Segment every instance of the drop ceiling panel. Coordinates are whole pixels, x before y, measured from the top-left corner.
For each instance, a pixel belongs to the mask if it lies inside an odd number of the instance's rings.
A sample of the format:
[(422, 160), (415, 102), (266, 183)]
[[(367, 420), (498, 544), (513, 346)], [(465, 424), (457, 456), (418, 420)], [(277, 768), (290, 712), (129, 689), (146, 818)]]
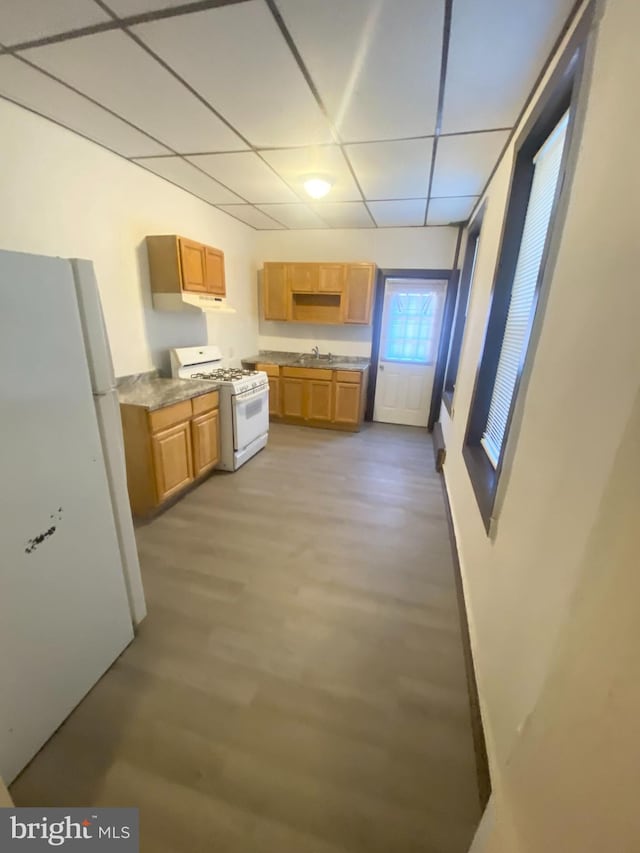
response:
[(229, 204), (242, 202), (242, 199), (179, 157), (160, 157), (136, 161), (139, 165), (143, 166), (156, 174), (169, 180), (190, 192), (213, 204)]
[(247, 224), (260, 230), (273, 230), (282, 229), (282, 225), (272, 219), (259, 210), (250, 205), (243, 204), (237, 205), (221, 205), (220, 209), (243, 221)]
[(299, 201), (298, 197), (284, 182), (257, 154), (250, 152), (192, 156), (187, 159), (249, 201), (257, 203)]
[(18, 0), (3, 0), (0, 4), (0, 42), (6, 46), (22, 43), (111, 20), (109, 16), (92, 0)]
[(454, 0), (443, 115), (443, 132), (487, 129), (512, 126), (574, 4), (574, 0), (557, 0), (553, 2), (500, 0)]
[(433, 134), (435, 128), (442, 46), (444, 0), (377, 0), (275, 0), (344, 142)]
[(438, 144), (431, 195), (436, 197), (441, 196), (459, 196), (480, 194), (508, 137), (508, 131), (497, 131), (489, 133), (477, 133), (460, 136), (441, 137)]
[(280, 149), (261, 152), (262, 156), (273, 166), (280, 176), (304, 198), (307, 195), (303, 185), (306, 178), (317, 175), (325, 177), (332, 182), (332, 188), (329, 194), (331, 201), (353, 201), (360, 200), (361, 196), (342, 152), (338, 146), (331, 145), (289, 149)]
[(103, 104), (178, 152), (206, 151), (240, 149), (246, 147), (236, 135), (152, 57), (122, 31), (109, 31), (27, 50), (24, 54), (28, 59)]
[(312, 205), (312, 209), (323, 219), (330, 228), (361, 228), (374, 227), (374, 223), (369, 215), (365, 206), (362, 202), (348, 202), (342, 203), (329, 202), (325, 203)]
[(137, 26), (132, 29), (148, 45), (169, 64), (256, 147), (311, 144), (332, 141), (329, 125), (317, 104), (271, 14), (264, 0), (251, 0), (245, 2)]
[(325, 222), (305, 204), (300, 203), (296, 204), (263, 204), (258, 206), (262, 211), (277, 220), (288, 228), (295, 229), (317, 228), (321, 229), (326, 228)]
[(431, 198), (429, 204), (429, 209), (427, 221), (427, 225), (447, 225), (451, 223), (463, 222), (468, 219), (479, 196), (471, 196), (472, 197), (436, 198)]
[(368, 202), (368, 206), (378, 226), (424, 226), (426, 199), (404, 199), (406, 200), (382, 201)]
[(168, 153), (167, 149), (83, 97), (19, 60), (9, 56), (0, 56), (0, 94), (5, 96), (92, 139), (125, 156), (141, 156)]
[(120, 17), (125, 17), (165, 9), (172, 8), (184, 5), (190, 0), (107, 0), (107, 4), (112, 11)]
[(380, 142), (346, 146), (346, 151), (366, 199), (391, 199), (427, 197), (433, 145), (432, 138), (397, 142)]

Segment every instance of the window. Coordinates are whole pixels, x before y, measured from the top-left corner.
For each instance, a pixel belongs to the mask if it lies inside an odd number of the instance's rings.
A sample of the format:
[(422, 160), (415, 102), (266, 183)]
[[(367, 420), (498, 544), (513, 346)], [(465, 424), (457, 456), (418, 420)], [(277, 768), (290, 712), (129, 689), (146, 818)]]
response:
[(455, 315), (444, 382), (443, 400), (451, 416), (453, 416), (453, 401), (465, 326), (479, 245), (481, 226), (487, 204), (484, 204), (469, 227), (467, 241), (455, 311)]
[(441, 311), (441, 298), (433, 288), (428, 293), (414, 287), (394, 284), (389, 286), (389, 313), (388, 330), (385, 337), (382, 356), (383, 361), (409, 362), (413, 363), (430, 364), (435, 361), (437, 340), (435, 334), (438, 330)]
[(528, 344), (533, 311), (535, 307), (536, 287), (559, 178), (568, 122), (567, 112), (533, 159), (534, 174), (511, 293), (508, 314), (486, 423), (481, 442), (492, 465), (496, 468), (501, 455), (516, 384)]
[(486, 530), (490, 530), (497, 490), (522, 373), (527, 358), (534, 357), (528, 351), (532, 327), (540, 308), (549, 242), (554, 230), (558, 200), (562, 191), (575, 114), (579, 79), (582, 73), (586, 40), (591, 18), (588, 11), (577, 26), (547, 85), (515, 143), (515, 158), (509, 195), (484, 342), (468, 419), (463, 454)]

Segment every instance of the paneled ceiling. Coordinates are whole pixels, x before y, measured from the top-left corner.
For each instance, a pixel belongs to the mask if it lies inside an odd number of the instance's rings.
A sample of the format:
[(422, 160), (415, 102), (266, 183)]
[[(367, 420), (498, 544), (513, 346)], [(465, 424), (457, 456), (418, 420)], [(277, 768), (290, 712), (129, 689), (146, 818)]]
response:
[[(257, 229), (360, 228), (443, 225), (465, 221), (482, 191), (545, 60), (566, 23), (575, 0), (264, 0), (2, 0), (0, 7), (0, 95), (89, 138)], [(302, 185), (309, 176), (325, 176), (333, 186), (323, 200), (310, 199)]]

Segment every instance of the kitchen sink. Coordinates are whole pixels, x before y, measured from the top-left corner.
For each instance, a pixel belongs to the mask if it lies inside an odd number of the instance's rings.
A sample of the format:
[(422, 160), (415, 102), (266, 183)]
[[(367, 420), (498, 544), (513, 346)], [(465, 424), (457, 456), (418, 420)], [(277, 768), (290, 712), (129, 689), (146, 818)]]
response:
[(311, 364), (318, 364), (322, 363), (329, 364), (334, 360), (333, 355), (327, 354), (317, 356), (308, 354), (301, 355), (295, 360), (294, 364), (306, 365)]

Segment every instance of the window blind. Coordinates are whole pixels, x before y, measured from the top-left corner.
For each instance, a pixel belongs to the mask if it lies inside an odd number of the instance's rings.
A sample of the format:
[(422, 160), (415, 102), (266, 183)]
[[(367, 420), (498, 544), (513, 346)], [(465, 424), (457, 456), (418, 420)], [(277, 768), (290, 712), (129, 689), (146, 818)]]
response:
[(536, 286), (558, 181), (568, 122), (568, 113), (561, 120), (534, 157), (534, 175), (514, 277), (507, 319), (486, 426), (481, 442), (493, 466), (497, 467), (501, 453), (519, 370), (527, 349), (531, 319), (536, 292)]

